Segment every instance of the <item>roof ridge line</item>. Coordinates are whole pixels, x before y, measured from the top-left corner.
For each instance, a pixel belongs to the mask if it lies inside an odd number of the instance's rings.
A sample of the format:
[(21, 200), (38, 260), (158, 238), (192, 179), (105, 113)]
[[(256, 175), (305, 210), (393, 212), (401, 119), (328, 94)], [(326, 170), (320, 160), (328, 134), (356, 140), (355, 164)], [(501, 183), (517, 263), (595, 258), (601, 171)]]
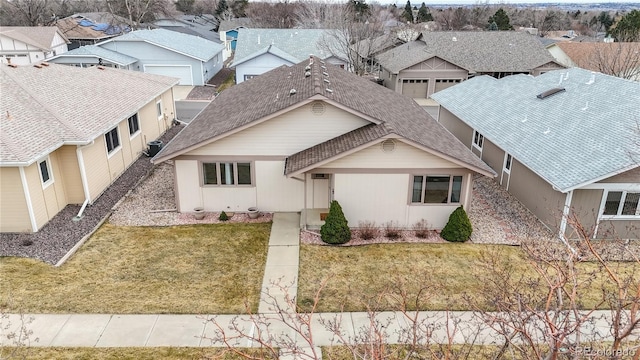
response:
[[(85, 138), (84, 134), (80, 133), (72, 126), (64, 120), (62, 118), (60, 115), (44, 102), (40, 99), (29, 89), (22, 86), (21, 82), (16, 79), (14, 74), (9, 74), (12, 72), (4, 68), (4, 73), (12, 79), (18, 86), (18, 87), (24, 91), (38, 104), (53, 115), (54, 119), (60, 123), (72, 133), (81, 138)], [(38, 69), (41, 71), (44, 69)], [(60, 66), (65, 66), (64, 64)], [(43, 68), (46, 69), (46, 67)]]

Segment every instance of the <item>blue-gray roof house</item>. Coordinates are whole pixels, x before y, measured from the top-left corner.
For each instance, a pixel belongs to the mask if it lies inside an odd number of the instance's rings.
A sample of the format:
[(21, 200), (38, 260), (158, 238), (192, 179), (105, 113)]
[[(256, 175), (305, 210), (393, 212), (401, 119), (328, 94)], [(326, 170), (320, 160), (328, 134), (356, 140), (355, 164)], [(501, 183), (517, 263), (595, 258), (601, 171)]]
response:
[(163, 29), (134, 31), (108, 40), (91, 47), (81, 47), (70, 53), (66, 53), (51, 59), (51, 62), (80, 66), (103, 65), (179, 78), (181, 85), (205, 85), (223, 66), (222, 55), (223, 45), (198, 37)]
[(239, 28), (237, 43), (233, 62), (230, 66), (235, 67), (237, 84), (283, 65), (291, 66), (308, 58), (313, 55), (327, 62), (344, 68), (347, 64), (347, 54), (341, 54), (325, 45), (334, 40), (328, 30), (322, 29), (257, 29)]
[(487, 76), (477, 77), (431, 95), (440, 105), (439, 121), (498, 173), (497, 181), (526, 206), (547, 226), (567, 237), (576, 236), (571, 231), (576, 219), (598, 238), (640, 238), (640, 83), (576, 68), (548, 72), (537, 77), (526, 75), (514, 75), (499, 79)]

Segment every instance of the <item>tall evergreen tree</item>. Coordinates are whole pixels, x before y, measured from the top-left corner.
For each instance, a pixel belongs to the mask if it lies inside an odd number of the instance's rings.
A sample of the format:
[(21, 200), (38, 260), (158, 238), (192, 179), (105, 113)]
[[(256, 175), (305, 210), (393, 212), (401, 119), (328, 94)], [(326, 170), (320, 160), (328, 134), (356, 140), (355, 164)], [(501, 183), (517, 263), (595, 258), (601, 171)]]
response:
[(612, 35), (617, 41), (622, 42), (640, 42), (640, 10), (633, 10), (624, 16), (610, 29), (609, 28), (608, 34)]
[(227, 0), (219, 0), (217, 7), (215, 11), (215, 15), (216, 15), (219, 17), (223, 16), (226, 11), (228, 11), (228, 5), (226, 1)]
[(423, 2), (420, 7), (418, 11), (417, 18), (417, 22), (422, 22), (433, 21), (433, 17), (425, 3)]
[(491, 24), (495, 22), (498, 28), (498, 30), (511, 30), (513, 29), (510, 23), (510, 20), (508, 16), (505, 11), (501, 8), (499, 8), (494, 15), (489, 18), (488, 23), (489, 27), (491, 27)]
[(409, 22), (413, 22), (413, 13), (410, 1), (411, 0), (407, 0), (407, 2), (404, 8), (404, 10), (401, 16), (404, 20)]

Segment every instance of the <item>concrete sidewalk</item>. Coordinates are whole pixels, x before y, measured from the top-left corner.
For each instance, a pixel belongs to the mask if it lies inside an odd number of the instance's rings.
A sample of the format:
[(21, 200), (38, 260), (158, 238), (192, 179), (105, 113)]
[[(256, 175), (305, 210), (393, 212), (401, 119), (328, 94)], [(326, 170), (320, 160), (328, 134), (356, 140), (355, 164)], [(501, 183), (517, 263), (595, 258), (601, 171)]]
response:
[(294, 310), (295, 299), (297, 292), (297, 284), (299, 264), (299, 251), (300, 213), (274, 213), (273, 222), (270, 235), (268, 251), (261, 291), (258, 313), (271, 313), (276, 312), (276, 302), (278, 308)]
[[(294, 314), (283, 321), (275, 314), (261, 314), (254, 317), (259, 321), (253, 321), (246, 315), (121, 315), (99, 314), (28, 314), (23, 316), (25, 329), (34, 332), (28, 337), (30, 346), (69, 347), (223, 347), (222, 343), (216, 340), (218, 328), (216, 322), (226, 333), (227, 337), (238, 337), (232, 344), (241, 347), (256, 347), (258, 343), (229, 328), (233, 320), (245, 334), (256, 336), (261, 329), (262, 339), (271, 339), (272, 344), (288, 337), (302, 347), (307, 348), (340, 344), (337, 338), (325, 325), (327, 320), (336, 321), (345, 339), (352, 341), (370, 328), (371, 320), (368, 314), (363, 312), (348, 313), (315, 313), (311, 319), (312, 345), (292, 328), (301, 325)], [(432, 342), (447, 343), (450, 336), (454, 344), (469, 343), (473, 338), (474, 344), (493, 344), (503, 339), (496, 332), (483, 323), (471, 312), (433, 312), (425, 311), (418, 314), (419, 321), (430, 326), (433, 331), (431, 338)], [(382, 312), (377, 314), (375, 319), (384, 332), (387, 344), (400, 343), (407, 341), (401, 335), (412, 323), (400, 312)], [(592, 314), (593, 321), (585, 324), (582, 330), (584, 341), (592, 340), (603, 341), (610, 340), (609, 311), (599, 311)], [(0, 320), (0, 345), (13, 345), (7, 338), (8, 334), (20, 329), (22, 322), (20, 315), (10, 315)], [(453, 333), (453, 324), (458, 328)], [(309, 330), (303, 325), (299, 329)]]

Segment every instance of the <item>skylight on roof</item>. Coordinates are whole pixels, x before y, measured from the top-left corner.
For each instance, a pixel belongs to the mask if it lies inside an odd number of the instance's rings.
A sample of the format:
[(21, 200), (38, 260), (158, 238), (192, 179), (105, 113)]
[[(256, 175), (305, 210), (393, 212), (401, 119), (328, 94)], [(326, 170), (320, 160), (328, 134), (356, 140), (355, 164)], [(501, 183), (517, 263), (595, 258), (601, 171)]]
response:
[(540, 99), (544, 99), (558, 93), (566, 91), (566, 89), (564, 88), (552, 88), (537, 95), (537, 98)]

